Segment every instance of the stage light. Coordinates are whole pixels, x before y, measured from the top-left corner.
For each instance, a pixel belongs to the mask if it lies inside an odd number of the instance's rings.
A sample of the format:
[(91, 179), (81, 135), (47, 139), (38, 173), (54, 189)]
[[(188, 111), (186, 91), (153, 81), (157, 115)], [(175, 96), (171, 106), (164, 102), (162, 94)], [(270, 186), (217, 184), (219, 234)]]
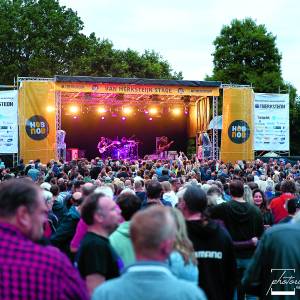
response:
[(50, 113), (50, 112), (54, 112), (55, 110), (56, 109), (52, 106), (47, 106), (46, 109), (46, 111)]
[(156, 115), (158, 113), (158, 109), (155, 107), (151, 107), (149, 110), (149, 114), (152, 115)]
[(123, 120), (121, 121), (125, 121), (126, 119), (127, 118), (123, 116), (121, 119)]
[(172, 112), (174, 116), (178, 116), (181, 115), (182, 111), (181, 109), (177, 107), (178, 108), (174, 108), (173, 107)]
[(79, 107), (77, 106), (70, 106), (69, 111), (71, 112), (69, 113), (75, 114), (79, 112)]
[(149, 111), (147, 110), (146, 109), (144, 113), (146, 114), (149, 114)]
[(101, 106), (97, 108), (97, 112), (100, 114), (103, 114), (107, 112), (107, 110), (105, 109), (106, 108)]
[(104, 120), (106, 118), (103, 116), (102, 115), (101, 120)]
[(129, 115), (132, 114), (133, 110), (133, 108), (128, 106), (129, 107), (123, 107), (123, 112), (125, 115)]
[(73, 116), (73, 119), (77, 119), (78, 117), (77, 116)]
[(152, 121), (154, 119), (151, 117), (150, 116), (149, 121)]

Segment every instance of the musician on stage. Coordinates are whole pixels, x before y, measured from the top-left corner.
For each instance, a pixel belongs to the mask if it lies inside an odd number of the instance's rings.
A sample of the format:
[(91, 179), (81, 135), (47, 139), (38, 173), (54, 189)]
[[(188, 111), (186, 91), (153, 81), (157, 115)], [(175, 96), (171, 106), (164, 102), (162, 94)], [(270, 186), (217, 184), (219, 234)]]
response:
[(160, 158), (167, 159), (168, 155), (167, 155), (168, 150), (170, 147), (174, 142), (175, 141), (169, 141), (168, 137), (164, 136), (163, 136), (158, 140), (157, 147), (157, 151)]
[(107, 156), (106, 149), (107, 151), (108, 142), (106, 138), (102, 136), (101, 136), (97, 146), (98, 150), (100, 154), (101, 158), (106, 158)]

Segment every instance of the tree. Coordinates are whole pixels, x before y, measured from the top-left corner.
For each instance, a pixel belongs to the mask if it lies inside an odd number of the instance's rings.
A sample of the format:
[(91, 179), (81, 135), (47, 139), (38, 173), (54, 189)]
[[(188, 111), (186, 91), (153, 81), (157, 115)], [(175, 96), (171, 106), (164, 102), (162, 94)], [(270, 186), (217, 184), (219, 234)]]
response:
[(55, 74), (64, 74), (73, 72), (72, 67), (77, 66), (88, 49), (88, 38), (79, 32), (83, 29), (83, 24), (79, 17), (71, 10), (59, 5), (58, 1), (54, 0), (18, 0), (12, 1), (4, 0), (0, 0), (0, 80), (5, 83), (11, 83), (12, 79), (17, 75), (22, 76), (44, 76), (49, 77)]
[(60, 5), (58, 0), (0, 0), (0, 83), (11, 84), (15, 76), (20, 76), (52, 77), (56, 74), (65, 75), (117, 76), (126, 77), (173, 78), (182, 80), (182, 73), (172, 73), (171, 65), (154, 52), (146, 52), (142, 55), (131, 49), (124, 51), (114, 49), (112, 43), (108, 40), (101, 40), (93, 33), (89, 36), (80, 33), (84, 26), (82, 21), (73, 10)]
[(225, 83), (246, 84), (253, 86), (256, 92), (278, 92), (278, 87), (283, 84), (281, 73), (281, 57), (275, 43), (276, 37), (272, 33), (268, 33), (264, 25), (257, 25), (252, 19), (248, 18), (241, 21), (236, 19), (232, 21), (230, 25), (223, 26), (220, 35), (214, 40), (215, 52), (213, 53), (214, 61), (213, 75), (208, 79), (221, 81)]

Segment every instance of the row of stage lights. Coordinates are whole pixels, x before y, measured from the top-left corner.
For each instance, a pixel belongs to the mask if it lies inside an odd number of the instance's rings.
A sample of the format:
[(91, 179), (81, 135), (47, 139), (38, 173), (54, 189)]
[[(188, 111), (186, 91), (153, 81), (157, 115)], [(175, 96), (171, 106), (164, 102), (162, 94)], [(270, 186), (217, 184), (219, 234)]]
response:
[[(110, 112), (113, 117), (115, 117), (120, 114), (122, 120), (126, 120), (126, 118), (132, 116), (136, 111), (133, 107), (129, 106), (125, 106), (121, 108), (120, 112), (115, 111), (111, 111), (105, 107), (104, 106), (100, 106), (96, 108), (96, 112), (97, 112), (103, 121)], [(153, 106), (143, 110), (144, 114), (149, 117), (150, 122), (154, 117), (158, 117), (161, 114), (162, 110), (157, 107)], [(187, 115), (188, 114), (188, 110), (187, 108), (179, 107), (174, 107), (169, 109), (169, 112), (175, 117), (179, 117), (183, 115)], [(69, 105), (71, 106), (67, 107), (66, 113), (76, 119), (80, 114), (81, 112), (80, 107), (75, 105)], [(48, 112), (52, 111), (51, 109), (49, 110), (47, 109)]]

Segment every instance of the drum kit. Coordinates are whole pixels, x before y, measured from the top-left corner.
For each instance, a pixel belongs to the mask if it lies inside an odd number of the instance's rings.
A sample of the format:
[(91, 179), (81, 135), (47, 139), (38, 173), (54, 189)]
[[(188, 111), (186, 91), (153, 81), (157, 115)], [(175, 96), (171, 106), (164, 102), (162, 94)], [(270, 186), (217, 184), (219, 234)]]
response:
[(109, 156), (113, 159), (137, 159), (138, 157), (138, 146), (140, 142), (136, 140), (132, 139), (130, 140), (122, 141), (122, 142), (118, 140), (108, 140), (107, 142), (107, 146), (103, 147), (98, 151), (102, 154), (103, 154), (108, 157)]

